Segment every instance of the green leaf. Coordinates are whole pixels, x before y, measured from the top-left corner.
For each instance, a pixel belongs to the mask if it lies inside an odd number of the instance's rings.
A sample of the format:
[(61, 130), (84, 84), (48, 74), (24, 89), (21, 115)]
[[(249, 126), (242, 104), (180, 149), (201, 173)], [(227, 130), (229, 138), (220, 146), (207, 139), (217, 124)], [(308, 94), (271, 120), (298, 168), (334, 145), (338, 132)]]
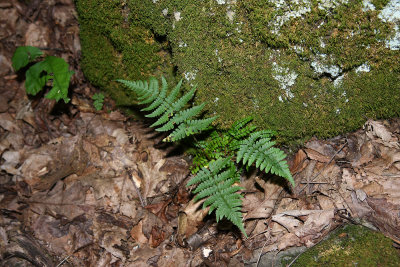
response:
[(294, 180), (289, 169), (287, 162), (285, 161), (286, 155), (283, 151), (277, 148), (273, 147), (276, 142), (270, 141), (271, 131), (259, 131), (253, 133), (246, 139), (241, 142), (239, 151), (237, 153), (236, 161), (238, 164), (241, 160), (244, 165), (250, 166), (256, 161), (256, 167), (263, 171), (278, 175), (282, 177), (287, 179), (294, 187), (295, 185)]
[(26, 73), (26, 79), (25, 83), (26, 91), (28, 94), (35, 95), (42, 90), (47, 81), (47, 77), (46, 76), (43, 72), (45, 68), (45, 64), (44, 61), (37, 63), (29, 68)]
[(199, 171), (197, 175), (188, 182), (187, 186), (198, 184), (196, 189), (192, 192), (198, 193), (195, 198), (195, 201), (206, 198), (205, 202), (203, 204), (203, 208), (210, 206), (209, 214), (210, 213), (215, 210), (216, 218), (217, 222), (222, 219), (225, 218), (229, 220), (241, 230), (247, 238), (243, 223), (243, 220), (241, 212), (242, 200), (241, 201), (242, 196), (238, 191), (243, 190), (242, 187), (235, 185), (236, 182), (240, 182), (240, 175), (238, 170), (230, 158), (220, 158), (211, 162), (208, 167), (204, 167)]
[(47, 74), (48, 79), (53, 79), (53, 86), (49, 93), (45, 97), (49, 99), (54, 99), (58, 102), (61, 99), (63, 99), (65, 103), (68, 103), (70, 99), (68, 97), (68, 90), (70, 79), (74, 72), (69, 70), (69, 66), (64, 59), (58, 57), (52, 56), (47, 56), (44, 61), (46, 69), (48, 76)]
[(48, 80), (53, 80), (52, 88), (49, 92), (45, 97), (49, 99), (54, 99), (57, 101), (63, 99), (65, 103), (68, 103), (70, 99), (68, 97), (68, 89), (71, 76), (75, 72), (68, 70), (69, 66), (64, 59), (52, 56), (47, 56), (44, 61), (36, 63), (36, 64), (30, 67), (26, 73), (26, 80), (25, 84), (27, 93), (32, 95), (36, 95), (40, 91), (42, 90)]
[(38, 57), (44, 54), (43, 53), (40, 49), (30, 46), (21, 46), (16, 49), (12, 58), (12, 65), (15, 71), (17, 71), (22, 68), (26, 66), (31, 62), (32, 62)]
[(101, 110), (103, 108), (104, 96), (102, 93), (97, 93), (93, 95), (92, 98), (94, 100), (93, 104), (97, 111)]

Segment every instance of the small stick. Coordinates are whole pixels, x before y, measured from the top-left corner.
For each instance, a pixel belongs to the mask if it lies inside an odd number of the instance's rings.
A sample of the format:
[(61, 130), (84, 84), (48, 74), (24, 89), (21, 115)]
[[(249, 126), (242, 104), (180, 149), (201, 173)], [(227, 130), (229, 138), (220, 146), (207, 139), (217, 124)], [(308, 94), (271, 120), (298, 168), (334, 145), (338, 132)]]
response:
[(143, 207), (147, 206), (147, 202), (146, 199), (143, 198), (139, 189), (140, 188), (137, 188), (135, 181), (133, 179), (131, 171), (127, 168), (127, 172), (130, 179), (133, 184), (134, 187), (139, 197), (141, 204), (142, 208)]

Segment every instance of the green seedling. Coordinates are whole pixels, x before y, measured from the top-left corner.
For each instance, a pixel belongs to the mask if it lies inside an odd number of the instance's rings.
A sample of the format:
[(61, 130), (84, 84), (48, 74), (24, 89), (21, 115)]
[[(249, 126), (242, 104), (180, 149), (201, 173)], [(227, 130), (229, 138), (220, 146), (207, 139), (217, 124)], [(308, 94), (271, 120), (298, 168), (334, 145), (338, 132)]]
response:
[[(69, 70), (69, 65), (61, 58), (53, 56), (45, 56), (43, 61), (37, 62), (31, 66), (29, 68), (26, 72), (26, 77), (25, 86), (27, 94), (34, 95), (41, 91), (48, 82), (51, 82), (51, 90), (44, 96), (49, 99), (55, 99), (57, 102), (62, 99), (67, 103), (71, 100), (68, 97), (68, 89), (71, 77), (74, 72)], [(12, 58), (12, 66), (16, 72), (25, 67), (29, 64), (35, 61), (44, 54), (39, 48), (28, 46), (23, 46), (17, 48)]]

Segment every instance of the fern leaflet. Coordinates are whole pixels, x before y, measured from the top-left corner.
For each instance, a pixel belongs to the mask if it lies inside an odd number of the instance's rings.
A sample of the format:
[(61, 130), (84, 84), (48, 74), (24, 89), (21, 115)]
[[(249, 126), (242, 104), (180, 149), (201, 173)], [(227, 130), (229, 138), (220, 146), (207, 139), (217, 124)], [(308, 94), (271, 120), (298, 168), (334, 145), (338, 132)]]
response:
[(215, 160), (221, 157), (233, 157), (235, 152), (239, 149), (241, 141), (254, 131), (256, 127), (247, 125), (252, 121), (252, 117), (248, 117), (234, 122), (232, 126), (227, 130), (223, 131), (213, 130), (210, 135), (206, 140), (199, 141), (194, 144), (198, 149), (190, 153), (194, 156), (193, 161), (192, 173), (197, 173), (202, 167), (207, 165), (210, 161)]

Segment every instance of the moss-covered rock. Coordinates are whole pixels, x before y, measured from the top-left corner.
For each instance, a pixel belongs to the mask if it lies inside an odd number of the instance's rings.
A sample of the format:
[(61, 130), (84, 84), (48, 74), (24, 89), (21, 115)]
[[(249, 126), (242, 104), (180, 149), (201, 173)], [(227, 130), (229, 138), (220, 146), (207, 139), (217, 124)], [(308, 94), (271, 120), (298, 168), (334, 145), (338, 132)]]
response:
[[(306, 267), (309, 266), (361, 266), (369, 267), (376, 266), (400, 266), (400, 254), (393, 246), (393, 241), (386, 237), (380, 233), (372, 231), (362, 226), (348, 225), (332, 233), (330, 237), (314, 247), (301, 254), (292, 266)], [(282, 267), (292, 262), (292, 258), (288, 257), (282, 261)]]
[[(169, 80), (173, 79), (169, 57), (160, 55), (160, 51), (168, 51), (177, 76), (187, 79), (187, 85), (198, 84), (197, 102), (207, 101), (207, 108), (210, 114), (218, 113), (221, 125), (228, 125), (237, 119), (252, 114), (258, 127), (278, 130), (280, 141), (290, 144), (298, 143), (312, 136), (329, 137), (360, 127), (367, 118), (380, 118), (400, 116), (400, 92), (399, 39), (398, 26), (400, 18), (399, 14), (388, 12), (388, 7), (400, 5), (393, 0), (356, 1), (346, 0), (296, 0), (290, 1), (266, 0), (206, 0), (202, 1), (180, 0), (148, 0), (144, 1), (124, 0), (108, 1), (76, 0), (80, 18), (83, 58), (82, 64), (87, 77), (96, 84), (110, 89), (116, 86), (109, 81), (117, 77), (140, 79), (150, 75), (169, 74)], [(117, 98), (126, 94), (118, 88)], [(125, 97), (121, 103), (127, 104), (130, 99)]]
[(122, 78), (135, 80), (147, 78), (150, 75), (167, 72), (171, 73), (172, 65), (168, 64), (168, 58), (163, 51), (163, 43), (155, 41), (154, 35), (150, 29), (144, 27), (141, 21), (136, 19), (127, 9), (126, 3), (122, 1), (98, 0), (80, 0), (76, 2), (76, 7), (79, 15), (80, 31), (80, 36), (82, 48), (82, 57), (81, 62), (83, 71), (92, 84), (100, 87), (106, 91), (116, 100), (118, 105), (132, 105), (134, 102), (134, 96), (114, 80), (118, 78)]

